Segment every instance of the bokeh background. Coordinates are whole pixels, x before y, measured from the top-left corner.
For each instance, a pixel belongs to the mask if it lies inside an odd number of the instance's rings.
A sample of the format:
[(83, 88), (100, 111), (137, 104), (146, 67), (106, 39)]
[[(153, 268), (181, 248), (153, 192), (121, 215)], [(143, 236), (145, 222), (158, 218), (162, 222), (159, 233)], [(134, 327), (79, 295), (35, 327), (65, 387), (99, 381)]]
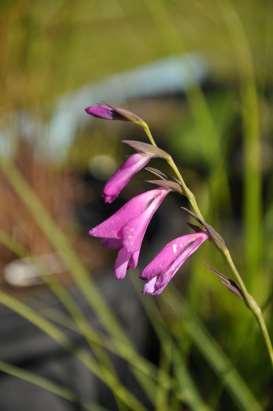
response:
[[(171, 1), (164, 0), (52, 1), (0, 0), (0, 190), (1, 194), (0, 209), (0, 319), (0, 408), (4, 411), (47, 409), (58, 410), (269, 410), (273, 407), (272, 370), (260, 333), (251, 315), (239, 299), (222, 286), (210, 267), (214, 267), (230, 277), (231, 273), (212, 244), (206, 244), (177, 275), (173, 285), (159, 298), (143, 297), (141, 282), (134, 271), (122, 282), (116, 281), (113, 274), (114, 254), (87, 236), (88, 229), (110, 215), (132, 196), (149, 187), (150, 174), (145, 170), (135, 178), (112, 206), (105, 206), (100, 195), (105, 181), (131, 151), (120, 140), (130, 138), (145, 141), (145, 135), (140, 128), (120, 122), (103, 122), (87, 116), (84, 111), (85, 106), (101, 101), (129, 108), (148, 122), (159, 145), (174, 156), (207, 219), (225, 238), (247, 285), (262, 307), (270, 332), (273, 336), (272, 310), (273, 158), (272, 132), (273, 4), (267, 0)], [(153, 220), (143, 245), (141, 267), (169, 240), (190, 230), (186, 224), (189, 218), (179, 207), (188, 205), (185, 200), (174, 195), (165, 202)], [(167, 167), (158, 160), (150, 164), (167, 173)]]

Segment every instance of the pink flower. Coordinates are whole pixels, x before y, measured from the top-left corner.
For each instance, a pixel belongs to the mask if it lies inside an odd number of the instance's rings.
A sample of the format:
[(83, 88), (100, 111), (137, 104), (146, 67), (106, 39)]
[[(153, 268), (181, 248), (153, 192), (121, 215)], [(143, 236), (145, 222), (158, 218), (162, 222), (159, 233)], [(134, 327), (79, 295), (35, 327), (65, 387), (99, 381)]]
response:
[(133, 123), (140, 124), (143, 120), (137, 115), (129, 111), (129, 110), (118, 107), (112, 106), (108, 104), (96, 104), (85, 108), (85, 112), (91, 116), (106, 120), (117, 120), (133, 122)]
[(155, 295), (159, 295), (165, 288), (177, 272), (181, 267), (195, 251), (197, 251), (204, 241), (208, 239), (208, 235), (204, 232), (196, 232), (196, 233), (185, 235), (177, 238), (167, 244), (159, 253), (144, 269), (140, 275), (140, 277), (146, 281), (144, 288), (144, 293)]
[(107, 104), (98, 104), (90, 106), (86, 108), (85, 109), (86, 113), (95, 117), (108, 120), (119, 119), (119, 115), (116, 112), (114, 108)]
[(102, 238), (105, 245), (110, 248), (118, 249), (118, 253), (115, 264), (115, 274), (118, 279), (123, 279), (126, 275), (128, 268), (136, 268), (143, 239), (147, 228), (153, 216), (163, 201), (170, 190), (163, 188), (150, 190), (135, 197), (129, 201), (114, 214), (109, 218), (89, 231), (90, 235), (95, 237)]
[(119, 168), (112, 176), (108, 181), (105, 186), (103, 192), (104, 199), (106, 203), (112, 203), (118, 196), (123, 189), (129, 182), (134, 175), (147, 165), (150, 160), (153, 156), (148, 154), (142, 153), (135, 153), (128, 158)]

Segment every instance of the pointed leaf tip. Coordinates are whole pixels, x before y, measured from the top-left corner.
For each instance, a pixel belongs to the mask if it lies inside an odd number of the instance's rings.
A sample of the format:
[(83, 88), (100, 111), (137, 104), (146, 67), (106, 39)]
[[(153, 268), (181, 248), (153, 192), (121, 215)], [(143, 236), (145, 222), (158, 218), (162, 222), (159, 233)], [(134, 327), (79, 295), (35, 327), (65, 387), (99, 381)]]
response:
[(214, 268), (210, 268), (210, 270), (216, 274), (220, 280), (223, 285), (230, 291), (234, 294), (238, 296), (240, 299), (244, 299), (242, 291), (238, 284), (233, 280), (227, 277), (220, 272)]
[(176, 182), (169, 180), (164, 180), (160, 179), (162, 180), (148, 180), (147, 182), (151, 183), (170, 190), (178, 192), (180, 194), (182, 194), (183, 193), (181, 187)]
[(118, 115), (122, 117), (125, 120), (138, 124), (140, 124), (144, 123), (144, 120), (136, 114), (126, 109), (118, 107), (112, 107)]
[(123, 140), (123, 144), (124, 143), (128, 145), (137, 151), (142, 152), (146, 154), (150, 155), (154, 157), (166, 158), (168, 157), (168, 153), (158, 147), (151, 144), (146, 143), (135, 140)]

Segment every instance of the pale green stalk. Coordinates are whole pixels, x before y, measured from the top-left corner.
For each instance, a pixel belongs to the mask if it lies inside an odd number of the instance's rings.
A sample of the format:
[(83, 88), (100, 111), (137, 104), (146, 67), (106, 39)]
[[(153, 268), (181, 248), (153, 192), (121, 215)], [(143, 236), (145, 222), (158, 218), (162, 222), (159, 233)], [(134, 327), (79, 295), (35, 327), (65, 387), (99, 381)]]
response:
[[(229, 266), (241, 290), (244, 301), (246, 305), (252, 312), (256, 319), (262, 334), (270, 359), (272, 365), (273, 367), (273, 348), (269, 333), (261, 310), (254, 298), (248, 291), (242, 278), (232, 258), (229, 250), (224, 242), (225, 241), (217, 241), (214, 236), (210, 236), (212, 241), (221, 253)], [(171, 155), (168, 155), (166, 160), (182, 188), (183, 194), (188, 200), (192, 209), (196, 216), (204, 226), (208, 226), (200, 210), (195, 197), (193, 193), (186, 184), (181, 173), (178, 168)], [(152, 135), (151, 131), (147, 132), (147, 123), (143, 121), (143, 128), (151, 144), (157, 146), (154, 139), (149, 137)]]

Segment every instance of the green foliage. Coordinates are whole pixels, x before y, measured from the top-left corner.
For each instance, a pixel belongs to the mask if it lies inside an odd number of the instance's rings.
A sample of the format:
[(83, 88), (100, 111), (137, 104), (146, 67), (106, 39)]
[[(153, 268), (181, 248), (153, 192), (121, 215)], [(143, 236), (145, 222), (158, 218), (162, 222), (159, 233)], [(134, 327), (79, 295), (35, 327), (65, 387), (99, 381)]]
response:
[[(115, 73), (174, 54), (197, 50), (208, 59), (214, 78), (230, 86), (206, 96), (199, 87), (187, 91), (185, 109), (168, 127), (168, 145), (181, 166), (190, 187), (192, 181), (200, 207), (208, 220), (226, 239), (251, 290), (261, 304), (265, 302), (267, 319), (270, 327), (272, 289), (273, 202), (272, 158), (267, 165), (266, 192), (263, 196), (262, 188), (265, 183), (265, 166), (263, 158), (272, 145), (272, 124), (265, 121), (272, 109), (262, 93), (272, 79), (272, 3), (264, 1), (183, 1), (145, 0), (130, 3), (123, 0), (98, 1), (80, 0), (75, 3), (62, 0), (52, 2), (0, 1), (1, 18), (0, 64), (4, 74), (1, 78), (1, 113), (5, 116), (18, 107), (50, 118), (56, 99), (66, 93)], [(150, 324), (158, 339), (160, 359), (156, 365), (140, 355), (96, 286), (71, 243), (71, 238), (64, 233), (13, 162), (2, 158), (0, 167), (6, 179), (53, 249), (61, 258), (73, 280), (107, 331), (108, 339), (92, 328), (67, 289), (57, 281), (44, 279), (66, 309), (67, 317), (58, 317), (58, 313), (34, 312), (26, 303), (1, 291), (0, 302), (30, 321), (65, 348), (111, 389), (120, 409), (145, 410), (142, 399), (129, 392), (111, 361), (113, 355), (126, 361), (139, 385), (156, 410), (179, 410), (185, 405), (193, 410), (227, 409), (260, 410), (272, 406), (268, 389), (272, 374), (260, 335), (248, 313), (239, 300), (217, 284), (217, 280), (204, 264), (209, 263), (228, 275), (227, 268), (212, 247), (207, 246), (192, 260), (190, 284), (180, 293), (174, 290), (166, 293), (158, 303), (148, 297), (140, 297)], [(73, 392), (48, 380), (0, 361), (0, 371), (34, 384), (72, 402), (78, 400)], [(86, 165), (90, 151), (104, 151), (101, 135), (98, 131), (95, 139), (87, 144), (84, 137), (70, 157), (70, 166), (78, 166), (82, 157)], [(62, 328), (69, 327), (86, 339), (89, 348), (79, 353), (72, 352)], [(0, 241), (4, 248), (21, 257), (29, 253), (1, 228)], [(245, 187), (235, 199), (230, 181), (235, 176)], [(237, 204), (243, 228), (234, 219), (234, 201), (243, 203)], [(86, 409), (101, 409), (99, 404), (81, 404)], [(106, 152), (117, 152), (116, 141)], [(243, 156), (241, 161), (238, 147), (242, 147)]]

